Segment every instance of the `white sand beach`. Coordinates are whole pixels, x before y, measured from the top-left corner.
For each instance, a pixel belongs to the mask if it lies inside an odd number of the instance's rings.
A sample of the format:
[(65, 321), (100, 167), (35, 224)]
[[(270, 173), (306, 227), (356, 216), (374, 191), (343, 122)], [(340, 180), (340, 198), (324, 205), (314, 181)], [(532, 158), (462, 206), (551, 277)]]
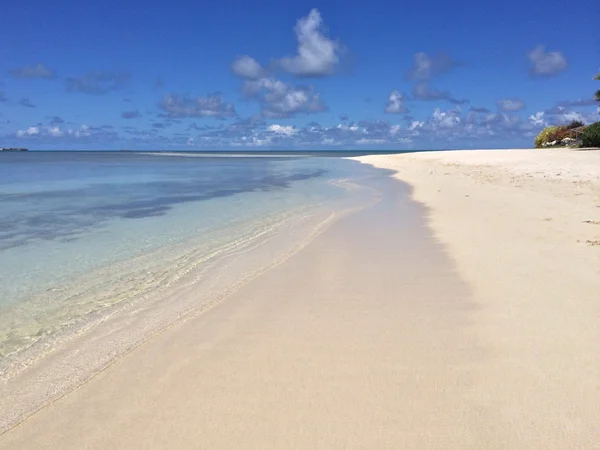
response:
[(488, 361), (481, 365), (473, 387), (481, 404), (497, 413), (497, 422), (490, 424), (495, 436), (493, 442), (482, 443), (481, 448), (600, 448), (600, 354), (598, 350), (600, 306), (600, 150), (580, 151), (552, 149), (532, 150), (428, 152), (393, 156), (370, 156), (359, 159), (363, 162), (397, 171), (396, 177), (414, 186), (413, 198), (428, 206), (430, 225), (472, 290), (477, 307), (472, 324), (488, 352)]
[(215, 305), (158, 334), (78, 388), (0, 436), (0, 449), (58, 448), (178, 448), (313, 449), (318, 448), (435, 449), (593, 449), (600, 443), (600, 325), (600, 152), (511, 150), (436, 152), (358, 158), (361, 162), (396, 171), (396, 177), (412, 186), (412, 201), (405, 193), (409, 186), (383, 179), (385, 194), (380, 202), (338, 221), (298, 252)]

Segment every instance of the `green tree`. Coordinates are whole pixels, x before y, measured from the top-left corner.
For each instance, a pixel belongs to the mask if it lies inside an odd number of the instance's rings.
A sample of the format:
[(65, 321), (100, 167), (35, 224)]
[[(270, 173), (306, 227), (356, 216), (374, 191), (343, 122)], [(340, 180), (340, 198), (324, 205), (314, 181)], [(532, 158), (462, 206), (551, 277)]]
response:
[[(600, 90), (597, 90), (595, 94), (595, 97), (596, 101), (600, 102)], [(600, 73), (593, 78), (596, 80), (600, 80)]]

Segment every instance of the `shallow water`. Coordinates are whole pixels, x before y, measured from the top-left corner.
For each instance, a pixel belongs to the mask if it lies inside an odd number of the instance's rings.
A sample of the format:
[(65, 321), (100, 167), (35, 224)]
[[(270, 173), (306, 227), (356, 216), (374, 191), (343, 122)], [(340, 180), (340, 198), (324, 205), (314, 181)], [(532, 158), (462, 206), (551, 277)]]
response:
[[(143, 305), (150, 296), (164, 302), (170, 291), (182, 283), (212, 282), (218, 272), (219, 283), (212, 285), (211, 295), (216, 295), (310, 237), (312, 233), (333, 216), (368, 203), (377, 194), (360, 183), (375, 173), (374, 169), (338, 158), (292, 157), (198, 157), (126, 153), (63, 153), (0, 154), (0, 370), (5, 376), (12, 376), (58, 346), (62, 340), (78, 335), (133, 302)], [(237, 254), (255, 263), (230, 271), (226, 277), (222, 275), (223, 261)], [(282, 236), (288, 236), (260, 259), (252, 257), (252, 249)], [(174, 305), (173, 312), (187, 310), (194, 309), (194, 304)], [(208, 297), (197, 299), (199, 308)]]

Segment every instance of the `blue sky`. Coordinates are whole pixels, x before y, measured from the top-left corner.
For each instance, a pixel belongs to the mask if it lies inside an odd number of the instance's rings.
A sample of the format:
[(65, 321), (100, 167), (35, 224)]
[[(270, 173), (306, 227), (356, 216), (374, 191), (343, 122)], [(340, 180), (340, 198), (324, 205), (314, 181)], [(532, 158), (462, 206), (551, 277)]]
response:
[(444, 1), (397, 2), (363, 1), (280, 2), (270, 1), (172, 2), (52, 2), (32, 0), (4, 4), (0, 37), (0, 146), (23, 146), (33, 149), (256, 149), (404, 149), (528, 147), (542, 126), (578, 119), (588, 123), (600, 119), (592, 97), (600, 82), (591, 79), (600, 69), (599, 4), (596, 0), (562, 1), (448, 2)]

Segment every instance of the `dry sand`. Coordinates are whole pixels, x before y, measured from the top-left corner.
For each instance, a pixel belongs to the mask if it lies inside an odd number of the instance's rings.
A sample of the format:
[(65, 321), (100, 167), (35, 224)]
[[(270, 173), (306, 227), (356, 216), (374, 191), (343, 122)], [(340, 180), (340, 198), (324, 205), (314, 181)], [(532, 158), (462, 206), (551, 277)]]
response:
[(363, 162), (397, 171), (396, 176), (414, 186), (413, 197), (428, 206), (430, 224), (439, 240), (446, 246), (462, 277), (472, 288), (477, 309), (473, 317), (475, 333), (488, 352), (488, 359), (479, 368), (477, 380), (473, 385), (475, 395), (484, 407), (497, 413), (494, 442), (482, 443), (481, 448), (600, 449), (600, 151), (544, 150), (512, 150), (508, 151), (454, 151), (359, 158)]
[[(164, 331), (74, 391), (0, 437), (0, 448), (250, 448), (565, 449), (600, 449), (600, 247), (594, 244), (600, 237), (600, 154), (593, 152), (553, 152), (457, 152), (365, 157), (360, 160), (399, 171), (397, 176), (415, 186), (413, 196), (428, 208), (408, 200), (401, 184), (382, 179), (383, 201), (339, 221), (300, 252), (247, 285), (211, 309)], [(422, 226), (427, 214), (433, 231)]]

